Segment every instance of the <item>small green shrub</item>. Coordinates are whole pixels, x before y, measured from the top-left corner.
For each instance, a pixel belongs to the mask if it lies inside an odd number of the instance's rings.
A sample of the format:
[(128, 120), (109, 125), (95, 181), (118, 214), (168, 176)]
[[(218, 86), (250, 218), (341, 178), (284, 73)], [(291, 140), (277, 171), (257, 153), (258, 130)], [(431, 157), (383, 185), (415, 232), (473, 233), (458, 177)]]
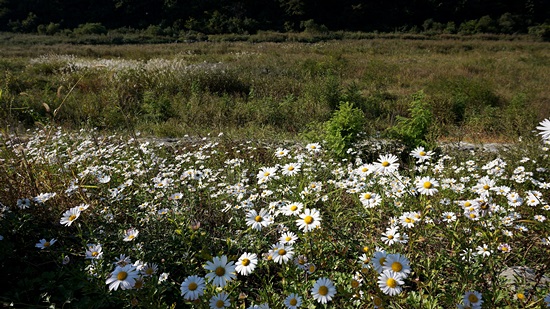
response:
[(530, 34), (545, 41), (550, 41), (550, 24), (544, 24), (540, 25), (531, 27), (529, 27), (528, 32)]
[(75, 28), (73, 32), (78, 35), (102, 34), (107, 34), (107, 28), (100, 23), (84, 23), (86, 24), (81, 24), (76, 28)]
[(328, 148), (332, 151), (334, 155), (341, 158), (347, 156), (346, 152), (356, 140), (359, 133), (362, 131), (364, 123), (364, 116), (362, 111), (358, 108), (354, 108), (352, 103), (346, 102), (342, 102), (339, 106), (338, 110), (336, 110), (330, 120), (325, 123), (325, 138)]
[(429, 140), (429, 132), (433, 117), (429, 104), (425, 99), (425, 95), (423, 91), (419, 91), (412, 96), (412, 101), (409, 107), (410, 118), (398, 116), (397, 119), (397, 124), (388, 130), (391, 135), (400, 139), (407, 147), (423, 146), (430, 147), (433, 141)]

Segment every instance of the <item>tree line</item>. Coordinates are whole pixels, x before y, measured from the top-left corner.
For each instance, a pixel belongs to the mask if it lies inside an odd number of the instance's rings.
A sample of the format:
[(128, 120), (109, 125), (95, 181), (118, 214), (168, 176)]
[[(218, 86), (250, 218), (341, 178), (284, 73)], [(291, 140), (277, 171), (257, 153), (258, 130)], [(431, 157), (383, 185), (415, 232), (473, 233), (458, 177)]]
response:
[(434, 32), (470, 34), (477, 33), (527, 33), (530, 28), (550, 25), (550, 1), (546, 0), (340, 0), (177, 0), (0, 0), (0, 31), (29, 33), (54, 34), (67, 29), (79, 29), (84, 32), (100, 33), (112, 29), (147, 29), (167, 33), (178, 33), (182, 31), (193, 31), (208, 34), (232, 33), (251, 34), (265, 30), (290, 32), (295, 31), (337, 31), (394, 32)]

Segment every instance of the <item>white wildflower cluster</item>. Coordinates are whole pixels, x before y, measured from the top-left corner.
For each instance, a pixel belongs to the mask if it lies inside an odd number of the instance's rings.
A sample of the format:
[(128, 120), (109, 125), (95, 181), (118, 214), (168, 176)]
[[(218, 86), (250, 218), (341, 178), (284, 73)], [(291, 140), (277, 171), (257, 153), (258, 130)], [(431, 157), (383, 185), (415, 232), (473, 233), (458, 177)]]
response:
[[(447, 260), (459, 265), (473, 263), (479, 268), (492, 259), (506, 260), (523, 251), (521, 242), (529, 239), (531, 245), (546, 249), (550, 242), (546, 227), (549, 215), (547, 171), (540, 158), (523, 155), (516, 162), (497, 155), (486, 158), (473, 150), (467, 160), (449, 155), (438, 155), (422, 147), (412, 150), (408, 164), (389, 152), (376, 152), (367, 158), (352, 150), (358, 156), (344, 161), (330, 159), (320, 142), (302, 146), (268, 146), (250, 142), (223, 145), (215, 138), (174, 142), (168, 146), (143, 139), (126, 140), (116, 135), (94, 138), (85, 132), (72, 136), (58, 131), (48, 136), (39, 130), (24, 147), (29, 162), (46, 165), (54, 162), (70, 173), (58, 192), (47, 190), (36, 196), (19, 197), (10, 208), (2, 205), (1, 214), (29, 216), (41, 209), (51, 211), (61, 233), (43, 232), (28, 245), (39, 255), (73, 252), (63, 268), (83, 263), (89, 280), (101, 280), (101, 285), (110, 291), (142, 289), (152, 286), (179, 284), (181, 301), (189, 304), (200, 300), (214, 308), (236, 307), (267, 308), (296, 308), (339, 301), (339, 291), (352, 291), (351, 302), (365, 308), (364, 299), (372, 300), (376, 308), (383, 307), (382, 302), (413, 288), (411, 263), (421, 270), (427, 262), (412, 259), (433, 252), (410, 252), (418, 247), (426, 251), (449, 247)], [(276, 303), (258, 302), (257, 291), (239, 290), (257, 283), (268, 274), (285, 277), (283, 287), (289, 287)], [(480, 293), (470, 287), (458, 307), (480, 308), (483, 301)], [(547, 119), (539, 128), (544, 139), (549, 140), (550, 123)], [(360, 242), (368, 242), (376, 251), (365, 249), (360, 253), (353, 252), (353, 246), (360, 248)], [(67, 248), (75, 244), (74, 237), (82, 237), (78, 249)], [(76, 68), (91, 66), (69, 59)], [(157, 246), (172, 246), (164, 252), (155, 252)], [(350, 282), (349, 286), (340, 286), (343, 277)], [(161, 69), (168, 64), (150, 62)], [(345, 263), (335, 263), (341, 256), (347, 259)], [(129, 256), (145, 260), (132, 261)]]

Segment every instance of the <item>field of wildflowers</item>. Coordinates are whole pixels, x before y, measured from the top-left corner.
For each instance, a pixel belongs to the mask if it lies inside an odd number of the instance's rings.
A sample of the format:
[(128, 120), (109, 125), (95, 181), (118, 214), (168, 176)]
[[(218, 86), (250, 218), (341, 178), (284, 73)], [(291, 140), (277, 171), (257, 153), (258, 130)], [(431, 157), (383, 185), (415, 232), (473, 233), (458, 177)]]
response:
[(0, 168), (0, 265), (3, 281), (0, 300), (5, 306), (25, 307), (102, 308), (110, 307), (181, 308), (540, 308), (550, 306), (550, 228), (548, 224), (550, 121), (545, 119), (538, 127), (543, 142), (534, 136), (495, 152), (441, 148), (432, 151), (419, 147), (411, 151), (368, 142), (349, 149), (347, 159), (332, 159), (322, 143), (266, 144), (256, 141), (234, 141), (222, 134), (198, 139), (186, 138), (171, 143), (117, 135), (106, 136), (95, 131), (68, 132), (52, 127), (29, 131), (25, 138), (5, 132), (1, 134)]

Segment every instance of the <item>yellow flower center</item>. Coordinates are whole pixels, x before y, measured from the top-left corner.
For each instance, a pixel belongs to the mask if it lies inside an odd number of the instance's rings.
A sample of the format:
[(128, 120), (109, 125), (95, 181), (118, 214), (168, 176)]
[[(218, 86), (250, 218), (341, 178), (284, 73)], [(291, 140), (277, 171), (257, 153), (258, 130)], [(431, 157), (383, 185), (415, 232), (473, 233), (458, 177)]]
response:
[(286, 169), (289, 171), (293, 171), (294, 169), (294, 167), (292, 166), (290, 166)]
[(307, 224), (311, 224), (314, 220), (312, 216), (307, 216), (304, 218), (304, 222)]
[(392, 278), (388, 278), (386, 282), (387, 286), (391, 288), (396, 288), (397, 286), (397, 282), (396, 280)]
[(198, 287), (198, 285), (194, 282), (190, 283), (188, 286), (188, 290), (193, 291), (195, 291)]
[(479, 301), (478, 297), (474, 294), (473, 293), (469, 295), (468, 298), (468, 300), (471, 301), (469, 302), (474, 304), (477, 303)]
[(72, 214), (74, 215), (71, 215), (68, 219), (68, 221), (74, 221), (76, 219), (76, 215)]
[(406, 222), (404, 223), (412, 223), (413, 221), (411, 218), (407, 217), (406, 217), (404, 221)]
[(279, 256), (280, 254), (281, 256), (286, 254), (287, 253), (285, 249), (279, 249), (278, 252)]
[(425, 182), (424, 182), (423, 186), (425, 189), (429, 189), (433, 187), (431, 186), (433, 186), (431, 182), (427, 181)]
[(264, 177), (267, 177), (271, 174), (269, 172), (264, 172)]
[(224, 267), (219, 266), (219, 267), (216, 268), (215, 273), (218, 276), (224, 276), (226, 271)]
[(351, 284), (352, 288), (358, 288), (360, 284), (359, 281), (358, 281), (354, 279), (352, 279)]
[(521, 293), (517, 293), (516, 295), (517, 299), (522, 300), (524, 300), (526, 296), (524, 295), (526, 294)]
[(288, 242), (292, 240), (293, 239), (289, 236), (287, 236), (286, 238), (285, 236), (285, 241), (287, 241)]
[(420, 151), (419, 154), (421, 156), (425, 156), (426, 154), (426, 152), (422, 151)]
[(154, 271), (153, 268), (147, 268), (145, 272), (147, 275), (152, 275)]
[(50, 242), (46, 242), (42, 245), (45, 247), (49, 247), (51, 245)]
[(260, 216), (258, 215), (253, 219), (257, 222), (262, 222), (263, 218)]
[(384, 167), (387, 167), (391, 164), (387, 161), (385, 161), (380, 164)]
[(447, 215), (446, 217), (447, 219), (451, 219), (453, 217), (451, 215)]
[(369, 248), (368, 246), (365, 246), (362, 248), (363, 252), (368, 252)]
[(386, 258), (384, 257), (380, 258), (379, 261), (380, 265), (384, 265)]
[(91, 255), (94, 257), (96, 257), (100, 254), (96, 251), (94, 251), (94, 253), (93, 251)]
[(292, 205), (290, 208), (291, 211), (295, 211), (299, 208), (295, 205)]
[(308, 271), (311, 273), (313, 273), (316, 269), (315, 265), (311, 264), (310, 266), (309, 264)]
[(484, 185), (483, 188), (485, 190), (489, 190), (490, 188), (490, 186), (488, 185)]
[(392, 235), (388, 235), (387, 238), (391, 240), (392, 239), (395, 237)]
[(293, 298), (289, 301), (289, 304), (292, 306), (296, 306), (298, 302), (297, 299)]
[(215, 304), (216, 308), (223, 308), (225, 303), (224, 302), (223, 300), (217, 300)]
[(471, 202), (468, 201), (464, 203), (464, 207), (468, 207), (472, 205)]
[(326, 286), (321, 286), (320, 288), (319, 286), (318, 293), (323, 296), (327, 295), (329, 290), (328, 289)]
[(117, 274), (117, 279), (121, 281), (125, 280), (126, 279), (128, 275), (127, 272), (121, 271)]
[(369, 193), (367, 193), (363, 195), (364, 199), (369, 199), (373, 196)]
[(368, 168), (364, 167), (363, 167), (361, 171), (363, 172), (367, 172), (368, 170)]
[(250, 260), (246, 258), (244, 258), (241, 263), (243, 266), (248, 266), (250, 264)]
[(128, 239), (132, 239), (136, 236), (133, 235), (130, 235), (129, 234)]
[(470, 215), (470, 218), (475, 219), (477, 217), (475, 213), (470, 213), (469, 217)]
[(397, 262), (393, 262), (391, 266), (392, 270), (395, 272), (400, 272), (402, 270), (403, 266), (401, 263)]

